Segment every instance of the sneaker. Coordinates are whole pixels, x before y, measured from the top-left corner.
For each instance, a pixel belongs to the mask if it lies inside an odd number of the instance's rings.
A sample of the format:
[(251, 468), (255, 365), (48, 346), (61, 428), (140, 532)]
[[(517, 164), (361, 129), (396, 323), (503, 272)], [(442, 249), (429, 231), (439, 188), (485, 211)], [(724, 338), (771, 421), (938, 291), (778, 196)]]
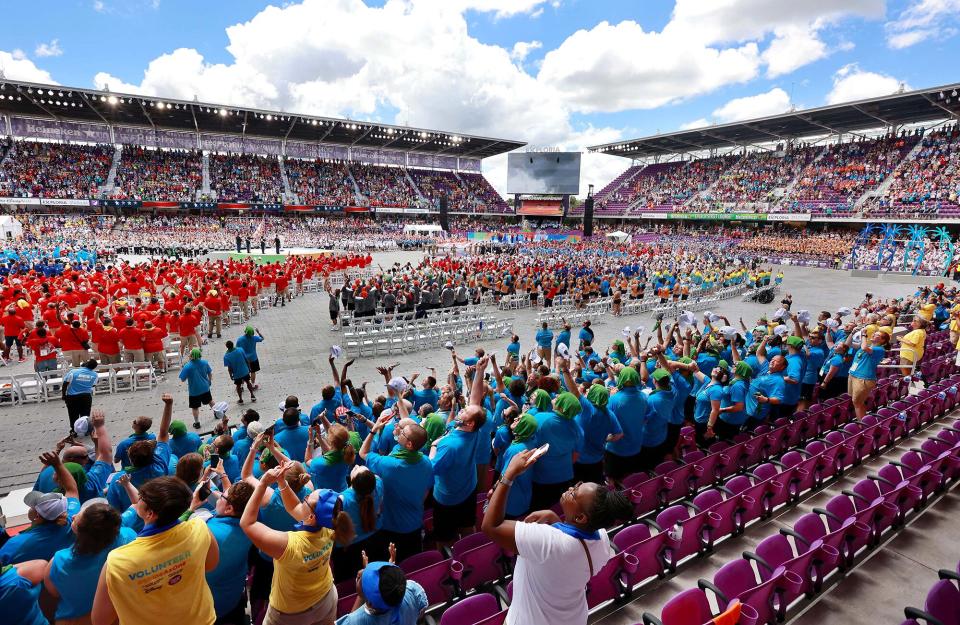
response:
[(244, 400), (241, 398), (237, 400), (238, 405), (239, 404), (244, 404)]
[(22, 357), (20, 357), (18, 361), (20, 363), (26, 362), (26, 358)]
[(251, 395), (251, 401), (252, 403), (256, 403), (257, 399), (256, 397)]
[(199, 421), (197, 420), (198, 421), (194, 421), (193, 426), (196, 429), (200, 429), (201, 427), (201, 425)]

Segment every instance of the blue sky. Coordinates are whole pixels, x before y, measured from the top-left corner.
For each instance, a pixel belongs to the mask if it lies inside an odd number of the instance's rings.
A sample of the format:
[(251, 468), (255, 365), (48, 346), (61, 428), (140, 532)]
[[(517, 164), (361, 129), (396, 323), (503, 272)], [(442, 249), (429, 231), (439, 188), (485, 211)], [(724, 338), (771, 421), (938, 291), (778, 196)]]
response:
[[(377, 120), (516, 139), (568, 149), (698, 125), (718, 123), (892, 92), (902, 82), (913, 89), (960, 81), (955, 59), (960, 58), (960, 0), (607, 0), (309, 0), (272, 5), (247, 0), (192, 2), (169, 0), (45, 0), (6, 6), (8, 28), (0, 47), (0, 66), (9, 77), (187, 98)], [(614, 157), (593, 154), (584, 160), (584, 182), (602, 185), (626, 165)], [(505, 158), (485, 162), (485, 172), (501, 188)]]

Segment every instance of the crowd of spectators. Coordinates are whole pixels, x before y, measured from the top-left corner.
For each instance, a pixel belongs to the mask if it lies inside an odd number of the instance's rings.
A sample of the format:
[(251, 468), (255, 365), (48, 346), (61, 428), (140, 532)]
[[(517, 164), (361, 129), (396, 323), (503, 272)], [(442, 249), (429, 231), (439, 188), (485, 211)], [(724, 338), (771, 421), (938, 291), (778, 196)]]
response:
[(757, 151), (746, 154), (733, 166), (726, 170), (703, 198), (707, 202), (732, 203), (736, 204), (773, 201), (777, 199), (776, 190), (785, 188), (814, 157), (820, 148), (812, 146), (802, 146), (787, 151), (767, 152)]
[(351, 181), (347, 163), (340, 161), (326, 161), (322, 160), (310, 161), (287, 158), (283, 164), (290, 188), (297, 196), (301, 204), (308, 205), (339, 206), (349, 206), (356, 203), (355, 189)]
[(114, 147), (106, 144), (73, 144), (15, 140), (0, 168), (0, 195), (11, 197), (23, 197), (67, 199), (96, 197), (100, 187), (106, 183), (114, 155)]
[(283, 202), (284, 188), (278, 157), (243, 154), (210, 154), (209, 158), (210, 180), (211, 190), (216, 192), (218, 202), (269, 203)]
[(407, 169), (423, 197), (433, 210), (439, 210), (440, 198), (446, 195), (448, 204), (448, 210), (470, 212), (475, 203), (467, 186), (461, 183), (456, 174), (450, 171), (415, 169)]
[(133, 199), (151, 201), (194, 201), (203, 183), (203, 155), (198, 151), (152, 149), (136, 146), (124, 146), (114, 183), (113, 199)]
[(419, 205), (419, 199), (415, 190), (411, 185), (402, 168), (386, 166), (356, 163), (352, 163), (349, 168), (361, 192), (369, 206), (413, 207)]

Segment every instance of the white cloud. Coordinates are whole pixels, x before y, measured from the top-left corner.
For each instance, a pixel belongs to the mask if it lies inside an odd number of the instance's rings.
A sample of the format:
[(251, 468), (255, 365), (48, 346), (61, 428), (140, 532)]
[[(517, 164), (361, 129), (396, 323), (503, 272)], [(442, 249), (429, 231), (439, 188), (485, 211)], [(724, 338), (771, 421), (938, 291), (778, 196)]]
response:
[(818, 37), (817, 29), (792, 26), (778, 28), (775, 32), (775, 38), (763, 53), (762, 58), (767, 67), (767, 77), (772, 78), (789, 73), (805, 65), (825, 57), (829, 53), (826, 43)]
[(590, 30), (581, 30), (573, 34), (558, 47), (545, 55), (538, 78), (539, 82), (556, 87), (572, 108), (584, 112), (609, 112), (637, 108), (653, 108), (711, 91), (725, 85), (744, 82), (756, 77), (760, 63), (758, 47), (754, 41), (737, 47), (722, 49), (712, 48), (683, 37), (654, 32), (645, 32), (637, 22), (625, 21), (613, 26), (605, 20)]
[(54, 57), (63, 55), (63, 51), (59, 44), (59, 39), (53, 39), (48, 43), (41, 43), (36, 47), (34, 52), (35, 56), (42, 58), (45, 57)]
[[(855, 64), (848, 64), (836, 72), (833, 79), (833, 87), (827, 96), (826, 100), (828, 104), (834, 104), (893, 94), (900, 88), (900, 81), (891, 76), (862, 70)], [(906, 91), (912, 88), (904, 84)]]
[(524, 61), (531, 51), (541, 49), (543, 44), (539, 41), (531, 41), (529, 42), (519, 41), (514, 44), (510, 54), (511, 59), (520, 62)]
[(105, 3), (101, 0), (94, 0), (93, 5), (93, 9), (97, 12), (103, 12), (107, 9)]
[(0, 51), (0, 70), (2, 70), (5, 77), (12, 80), (19, 80), (29, 82), (36, 82), (56, 84), (49, 72), (38, 67), (30, 60), (28, 60), (22, 50), (17, 49), (10, 52)]
[[(532, 17), (538, 17), (543, 11), (543, 5), (548, 4), (547, 0), (448, 0), (448, 5), (457, 7), (461, 10), (474, 10), (480, 12), (493, 12), (495, 19), (500, 19), (528, 13)], [(560, 3), (555, 1), (550, 4), (555, 8), (559, 7)]]
[(774, 115), (786, 112), (791, 106), (790, 98), (786, 91), (780, 88), (774, 88), (767, 92), (752, 96), (743, 97), (730, 100), (723, 106), (713, 111), (712, 115), (719, 123), (726, 123)]
[(711, 124), (710, 120), (703, 118), (699, 118), (694, 120), (680, 125), (679, 130), (689, 130), (701, 128), (710, 126)]
[(960, 0), (915, 0), (897, 16), (897, 19), (889, 22), (885, 25), (887, 32), (887, 43), (891, 48), (900, 49), (908, 47), (927, 39), (940, 39), (950, 37), (957, 33), (960, 22)]

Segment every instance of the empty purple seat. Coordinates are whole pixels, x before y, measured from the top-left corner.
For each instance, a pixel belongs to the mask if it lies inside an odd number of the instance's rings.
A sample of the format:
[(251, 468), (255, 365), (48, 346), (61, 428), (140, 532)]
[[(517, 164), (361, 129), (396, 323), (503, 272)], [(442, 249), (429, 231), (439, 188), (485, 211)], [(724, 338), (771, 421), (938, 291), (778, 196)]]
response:
[(446, 558), (439, 550), (430, 550), (415, 554), (410, 556), (401, 561), (398, 565), (405, 573), (409, 573), (442, 561)]
[(423, 588), (427, 596), (430, 607), (445, 603), (450, 602), (459, 589), (458, 583), (463, 571), (463, 566), (451, 558), (434, 563), (417, 570), (407, 572), (407, 579), (419, 583)]
[(954, 582), (947, 580), (941, 580), (932, 587), (926, 598), (923, 611), (909, 607), (904, 610), (905, 615), (909, 618), (925, 620), (928, 624), (960, 625), (960, 591)]
[(753, 501), (742, 502), (742, 497), (738, 494), (727, 496), (719, 489), (708, 489), (695, 496), (693, 502), (699, 509), (713, 512), (717, 514), (720, 520), (713, 528), (713, 536), (721, 537), (742, 532), (744, 525), (742, 521), (740, 510), (743, 505), (753, 505)]
[(671, 484), (669, 488), (664, 488), (662, 496), (664, 503), (668, 504), (686, 497), (695, 491), (697, 483), (697, 478), (695, 474), (695, 465), (689, 464), (680, 464), (674, 461), (667, 461), (656, 466), (654, 470), (657, 475), (670, 480)]
[(461, 539), (454, 544), (451, 549), (453, 559), (463, 565), (462, 577), (459, 581), (461, 590), (467, 592), (483, 584), (491, 583), (503, 578), (508, 571), (508, 560), (502, 549), (484, 534), (479, 532)]
[(766, 538), (758, 544), (755, 552), (744, 551), (743, 557), (756, 562), (762, 580), (767, 581), (779, 575), (782, 570), (791, 571), (800, 578), (801, 584), (784, 589), (783, 599), (787, 607), (802, 594), (811, 595), (820, 589), (826, 572), (835, 567), (840, 557), (839, 552), (833, 547), (822, 544), (815, 549), (811, 549), (795, 554), (788, 538), (780, 533)]
[[(629, 526), (617, 532), (613, 539), (613, 543), (620, 552), (637, 557), (638, 565), (635, 570), (628, 572), (625, 585), (628, 591), (647, 580), (654, 577), (659, 578), (663, 576), (666, 564), (665, 554), (670, 537), (657, 526), (653, 521), (645, 521), (640, 524)], [(657, 531), (651, 533), (651, 528)]]
[(637, 568), (639, 563), (636, 557), (631, 554), (621, 552), (611, 559), (598, 571), (591, 578), (588, 582), (586, 590), (587, 608), (592, 610), (598, 606), (613, 600), (619, 599), (625, 595), (627, 590), (626, 581), (633, 570)]
[(738, 599), (744, 604), (753, 608), (758, 614), (758, 622), (772, 625), (777, 622), (780, 608), (785, 606), (782, 596), (788, 587), (794, 587), (802, 584), (802, 580), (792, 572), (784, 571), (766, 581), (758, 580), (750, 563), (744, 559), (736, 559), (721, 567), (714, 576), (712, 583), (701, 578), (698, 582), (698, 587), (703, 590), (709, 590), (715, 594), (718, 605), (728, 605), (731, 599)]
[[(716, 615), (712, 611), (706, 595), (698, 587), (680, 593), (664, 605), (660, 618), (645, 612), (642, 616), (644, 625), (699, 625), (712, 624)], [(740, 610), (740, 615), (736, 623), (740, 625), (757, 625), (759, 616), (753, 608), (747, 605), (739, 604), (739, 600), (734, 600), (726, 606), (726, 610)]]
[(668, 507), (657, 516), (656, 521), (658, 526), (664, 529), (670, 537), (666, 552), (666, 562), (669, 569), (673, 572), (679, 563), (686, 558), (712, 549), (714, 539), (711, 533), (713, 527), (721, 524), (721, 518), (714, 512), (708, 511), (701, 511), (692, 504), (686, 503)]
[[(855, 552), (855, 544), (859, 542), (865, 544), (871, 533), (871, 527), (853, 520), (845, 523), (836, 530), (830, 530), (820, 515), (815, 513), (806, 513), (796, 521), (792, 529), (786, 528), (780, 528), (780, 533), (794, 538), (796, 549), (798, 553), (816, 549), (825, 544), (837, 550), (841, 554), (837, 564), (840, 568), (846, 568), (852, 565)], [(829, 569), (825, 569), (824, 574), (829, 573)]]
[(448, 607), (441, 616), (439, 625), (476, 625), (480, 624), (489, 625), (499, 625), (506, 619), (507, 610), (502, 610), (496, 597), (487, 593), (481, 593), (466, 598)]

